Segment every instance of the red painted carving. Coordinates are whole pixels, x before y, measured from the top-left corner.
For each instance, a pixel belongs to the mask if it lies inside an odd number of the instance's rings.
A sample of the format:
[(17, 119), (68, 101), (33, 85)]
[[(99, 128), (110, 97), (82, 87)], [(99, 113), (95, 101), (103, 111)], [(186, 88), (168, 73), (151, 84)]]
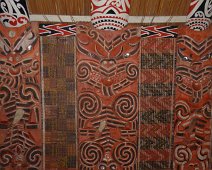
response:
[(40, 77), (40, 64), (39, 43), (37, 35), (37, 25), (30, 25), (28, 24), (19, 28), (6, 28), (0, 25), (0, 78), (0, 166), (12, 169), (21, 169), (32, 168), (37, 169), (41, 168), (41, 112)]
[(127, 28), (122, 31), (112, 32), (109, 31), (95, 30), (88, 24), (85, 23), (77, 25), (77, 91), (78, 119), (79, 169), (118, 169), (136, 169), (138, 160), (138, 89), (138, 70), (139, 50), (140, 44), (138, 30), (135, 28)]
[(174, 144), (174, 169), (195, 169), (204, 170), (209, 169), (209, 162), (211, 147), (210, 149), (211, 127), (211, 120), (212, 98), (211, 94), (212, 80), (212, 65), (211, 67), (212, 59), (212, 35), (211, 28), (200, 33), (190, 30), (187, 26), (180, 28), (179, 36), (177, 40), (177, 51), (178, 49), (177, 57), (176, 80), (176, 102), (175, 109)]

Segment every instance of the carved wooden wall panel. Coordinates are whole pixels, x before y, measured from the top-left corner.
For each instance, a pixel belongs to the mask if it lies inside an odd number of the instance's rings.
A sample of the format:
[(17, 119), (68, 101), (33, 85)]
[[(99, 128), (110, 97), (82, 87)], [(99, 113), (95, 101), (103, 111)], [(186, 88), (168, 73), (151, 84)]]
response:
[(182, 27), (179, 32), (179, 36), (177, 40), (177, 57), (176, 80), (176, 94), (175, 113), (174, 136), (174, 168), (179, 169), (194, 170), (192, 169), (206, 170), (210, 169), (209, 166), (210, 153), (212, 149), (210, 145), (211, 133), (211, 127), (212, 91), (212, 54), (212, 35), (211, 28), (204, 31), (198, 32), (190, 30), (188, 27)]
[(173, 139), (172, 128), (172, 122), (174, 95), (174, 91), (175, 51), (175, 39), (155, 38), (145, 38), (141, 40), (141, 49), (140, 72), (139, 94), (140, 100), (140, 170), (153, 170), (172, 169), (172, 143)]
[(43, 67), (44, 89), (44, 97), (45, 119), (45, 131), (44, 135), (45, 141), (45, 166), (47, 170), (51, 169), (76, 170), (76, 138), (75, 115), (75, 82), (74, 51), (74, 37), (64, 37), (60, 38), (56, 37), (43, 37), (42, 40), (42, 45)]
[(0, 166), (8, 170), (11, 169), (31, 169), (29, 170), (41, 169), (42, 165), (42, 158), (41, 154), (42, 150), (41, 121), (41, 108), (40, 63), (38, 28), (36, 24), (28, 25), (17, 28), (6, 28), (0, 25)]
[(88, 24), (84, 23), (77, 25), (77, 41), (76, 39), (77, 53), (77, 107), (78, 138), (79, 162), (78, 169), (87, 169), (91, 170), (104, 169), (116, 169), (118, 170), (137, 169), (138, 167), (138, 88), (139, 69), (138, 68), (140, 48), (139, 31), (135, 28), (127, 28), (122, 31), (112, 32), (92, 29), (94, 28)]

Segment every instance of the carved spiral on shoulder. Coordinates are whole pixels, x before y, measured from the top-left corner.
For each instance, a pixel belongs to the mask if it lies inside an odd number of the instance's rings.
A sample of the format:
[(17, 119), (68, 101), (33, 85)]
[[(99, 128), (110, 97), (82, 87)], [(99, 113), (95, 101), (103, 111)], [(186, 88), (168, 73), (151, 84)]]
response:
[(184, 164), (191, 160), (192, 156), (192, 152), (191, 151), (187, 146), (183, 145), (178, 145), (175, 149), (174, 153), (175, 159), (176, 160), (178, 164)]
[(13, 156), (12, 152), (8, 150), (0, 150), (0, 165), (4, 167), (9, 165), (11, 163)]
[(114, 159), (121, 165), (125, 167), (129, 167), (134, 165), (136, 161), (137, 157), (137, 150), (136, 146), (133, 143), (127, 142), (123, 143), (122, 143), (117, 146), (114, 151)]
[(81, 81), (87, 81), (90, 77), (89, 78), (90, 75), (91, 67), (89, 63), (85, 62), (79, 62), (77, 66), (77, 78)]
[(206, 119), (211, 119), (212, 117), (212, 111), (211, 113), (212, 107), (211, 102), (207, 102), (202, 108), (203, 110), (203, 114)]
[(33, 70), (31, 71), (39, 71), (40, 67), (39, 61), (38, 60), (34, 60), (32, 63), (31, 69)]
[(103, 158), (103, 149), (98, 143), (94, 142), (85, 142), (80, 144), (80, 159), (81, 163), (85, 165), (85, 166), (92, 167), (95, 165), (99, 164), (100, 162)]
[(36, 146), (33, 147), (27, 152), (26, 157), (27, 161), (32, 165), (36, 167), (39, 167), (41, 163), (41, 155), (42, 155), (40, 147)]
[(121, 36), (123, 40), (124, 41), (128, 39), (131, 35), (130, 31), (128, 30), (126, 30)]
[(181, 84), (183, 81), (183, 79), (181, 75), (177, 74), (176, 77), (176, 82), (177, 84)]
[(101, 111), (102, 105), (100, 100), (98, 96), (95, 94), (91, 92), (85, 92), (81, 94), (80, 93), (78, 100), (78, 110), (81, 116), (85, 118), (92, 118), (92, 117), (97, 115)]
[(88, 31), (88, 35), (93, 39), (96, 39), (98, 36), (98, 32), (97, 34), (96, 30), (92, 30), (92, 29)]
[(127, 64), (126, 68), (126, 72), (128, 76), (128, 79), (133, 80), (137, 79), (139, 74), (139, 71), (137, 65), (130, 63), (128, 64)]
[(138, 110), (138, 98), (136, 94), (129, 92), (125, 93), (123, 93), (115, 99), (115, 101), (113, 107), (116, 110), (114, 111), (120, 115), (118, 116), (120, 116), (125, 119), (129, 120), (133, 120), (137, 116)]
[(204, 161), (209, 159), (210, 157), (210, 149), (206, 147), (200, 146), (197, 150), (197, 156), (200, 161)]
[(190, 112), (190, 108), (188, 104), (186, 102), (182, 101), (178, 101), (177, 103), (176, 101), (175, 108), (175, 112), (177, 116), (180, 120), (185, 120), (189, 118), (190, 116), (189, 117)]

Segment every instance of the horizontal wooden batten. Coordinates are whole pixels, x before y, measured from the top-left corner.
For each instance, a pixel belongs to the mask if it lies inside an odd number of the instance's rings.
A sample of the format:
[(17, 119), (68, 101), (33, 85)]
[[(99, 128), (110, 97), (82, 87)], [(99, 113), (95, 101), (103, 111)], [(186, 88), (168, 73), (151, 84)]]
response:
[[(186, 16), (130, 16), (129, 19), (129, 23), (142, 23), (146, 24), (153, 23), (182, 23), (186, 22)], [(80, 22), (78, 21), (90, 22), (91, 20), (91, 16), (79, 16), (61, 15), (42, 15), (36, 14), (38, 15), (30, 15), (30, 19), (31, 21), (48, 22)]]

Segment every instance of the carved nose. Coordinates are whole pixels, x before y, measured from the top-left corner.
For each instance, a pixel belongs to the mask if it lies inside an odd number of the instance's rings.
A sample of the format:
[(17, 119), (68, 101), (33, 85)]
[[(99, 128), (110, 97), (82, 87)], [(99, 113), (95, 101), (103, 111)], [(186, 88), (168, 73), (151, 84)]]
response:
[(197, 91), (199, 91), (201, 88), (201, 84), (197, 82), (193, 82), (192, 85), (193, 89)]
[(7, 60), (11, 63), (15, 64), (21, 60), (21, 56), (15, 52), (13, 50), (8, 56)]
[(115, 62), (114, 60), (103, 60), (102, 62), (102, 66), (105, 68), (109, 69), (114, 66)]

